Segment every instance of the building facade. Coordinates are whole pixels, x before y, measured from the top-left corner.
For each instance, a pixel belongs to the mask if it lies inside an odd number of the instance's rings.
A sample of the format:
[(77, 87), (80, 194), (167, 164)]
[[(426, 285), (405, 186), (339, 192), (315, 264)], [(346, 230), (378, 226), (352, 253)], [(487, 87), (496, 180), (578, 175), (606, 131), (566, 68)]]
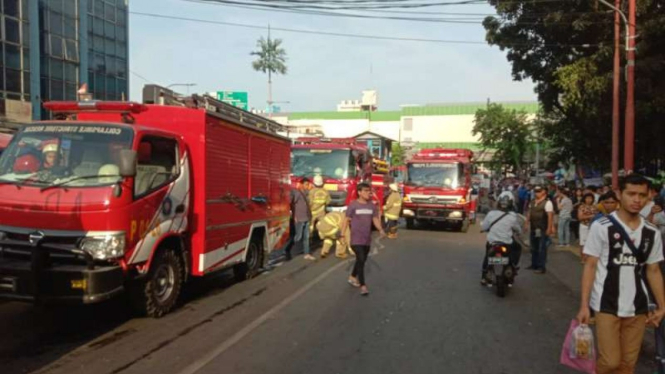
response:
[(0, 13), (2, 17), (2, 50), (0, 84), (0, 117), (5, 126), (27, 121), (48, 118), (48, 113), (43, 110), (41, 103), (50, 100), (76, 100), (79, 87), (85, 82), (96, 99), (119, 100), (128, 98), (128, 0), (3, 0), (0, 4)]

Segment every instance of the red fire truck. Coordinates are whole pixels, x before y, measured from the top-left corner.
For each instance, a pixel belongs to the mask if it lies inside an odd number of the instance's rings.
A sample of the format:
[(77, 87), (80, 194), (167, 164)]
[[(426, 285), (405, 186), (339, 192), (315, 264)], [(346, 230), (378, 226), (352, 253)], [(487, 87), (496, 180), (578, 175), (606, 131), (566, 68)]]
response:
[(0, 296), (11, 299), (41, 302), (60, 301), (95, 303), (128, 290), (135, 306), (149, 316), (158, 317), (174, 309), (186, 279), (232, 267), (237, 278), (245, 279), (257, 274), (272, 250), (284, 244), (288, 238), (289, 204), (290, 141), (276, 134), (279, 124), (208, 97), (195, 95), (175, 105), (148, 105), (125, 102), (50, 102), (43, 105), (60, 120), (31, 123), (20, 130), (0, 158)]
[(472, 162), (473, 152), (466, 149), (423, 149), (407, 162), (407, 169), (404, 190), (403, 215), (406, 219), (408, 229), (412, 229), (417, 221), (442, 222), (454, 225), (461, 231), (466, 232), (471, 221), (475, 219), (475, 211), (470, 200), (472, 187), (471, 178), (473, 166)]
[(312, 178), (316, 175), (321, 175), (324, 180), (324, 188), (330, 192), (331, 202), (328, 207), (328, 211), (343, 211), (350, 202), (357, 198), (356, 191), (357, 185), (362, 182), (370, 183), (373, 187), (373, 198), (376, 203), (383, 201), (384, 191), (384, 177), (389, 171), (388, 165), (383, 161), (373, 159), (366, 146), (357, 144), (354, 139), (338, 138), (298, 138), (292, 146), (291, 164), (292, 164), (291, 176), (294, 187), (304, 177)]

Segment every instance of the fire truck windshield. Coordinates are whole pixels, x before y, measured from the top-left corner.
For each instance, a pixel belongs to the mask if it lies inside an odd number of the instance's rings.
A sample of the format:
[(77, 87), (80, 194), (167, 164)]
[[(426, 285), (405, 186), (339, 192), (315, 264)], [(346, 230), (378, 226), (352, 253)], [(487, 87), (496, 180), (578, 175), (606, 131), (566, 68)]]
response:
[(65, 124), (29, 125), (16, 135), (6, 150), (0, 156), (0, 183), (12, 183), (20, 185), (35, 185), (42, 187), (61, 185), (68, 187), (80, 187), (106, 185), (119, 181), (118, 157), (120, 149), (131, 149), (133, 130), (111, 125), (78, 124)]
[(407, 183), (412, 185), (424, 187), (433, 187), (456, 188), (459, 186), (459, 182), (463, 177), (463, 164), (457, 162), (441, 163), (433, 163), (424, 162), (420, 163), (408, 163)]
[(299, 177), (319, 175), (330, 178), (339, 179), (353, 178), (356, 174), (355, 160), (350, 150), (312, 149), (292, 149), (292, 174)]

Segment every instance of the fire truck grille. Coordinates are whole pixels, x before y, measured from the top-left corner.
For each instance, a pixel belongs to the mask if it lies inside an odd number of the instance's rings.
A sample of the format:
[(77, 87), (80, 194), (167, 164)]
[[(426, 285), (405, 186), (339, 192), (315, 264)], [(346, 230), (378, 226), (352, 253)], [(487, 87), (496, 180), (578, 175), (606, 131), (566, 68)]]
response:
[(411, 197), (411, 201), (414, 203), (423, 204), (436, 204), (440, 205), (455, 204), (458, 202), (458, 198), (448, 197), (441, 197), (434, 196), (430, 197)]
[(8, 258), (30, 262), (33, 250), (40, 250), (48, 252), (51, 263), (66, 264), (86, 264), (85, 259), (80, 255), (70, 252), (70, 249), (75, 249), (81, 237), (77, 236), (46, 236), (40, 240), (40, 248), (36, 249), (30, 242), (29, 234), (18, 233), (5, 232), (5, 239), (0, 241), (0, 255), (4, 258)]
[(332, 191), (334, 192), (330, 192), (331, 200), (329, 206), (335, 207), (339, 207), (344, 206), (346, 205), (347, 193), (348, 192), (342, 191)]

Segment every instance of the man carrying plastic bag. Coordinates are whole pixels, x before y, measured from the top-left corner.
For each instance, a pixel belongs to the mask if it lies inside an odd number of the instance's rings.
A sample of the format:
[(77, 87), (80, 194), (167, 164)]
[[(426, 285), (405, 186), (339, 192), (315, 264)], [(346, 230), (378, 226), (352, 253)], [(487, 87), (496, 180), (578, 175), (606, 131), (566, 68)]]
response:
[[(588, 257), (585, 263), (582, 279), (582, 293), (580, 310), (576, 318), (580, 324), (589, 324), (591, 308), (596, 312), (596, 331), (598, 347), (598, 356), (596, 370), (597, 374), (622, 373), (633, 373), (639, 354), (647, 322), (657, 327), (665, 314), (665, 295), (659, 262), (663, 260), (662, 240), (657, 228), (645, 221), (639, 214), (648, 199), (648, 181), (640, 175), (632, 174), (622, 180), (620, 186), (620, 210), (599, 220), (592, 225), (583, 251)], [(649, 303), (645, 280), (648, 281), (658, 306), (657, 310), (649, 312)]]

